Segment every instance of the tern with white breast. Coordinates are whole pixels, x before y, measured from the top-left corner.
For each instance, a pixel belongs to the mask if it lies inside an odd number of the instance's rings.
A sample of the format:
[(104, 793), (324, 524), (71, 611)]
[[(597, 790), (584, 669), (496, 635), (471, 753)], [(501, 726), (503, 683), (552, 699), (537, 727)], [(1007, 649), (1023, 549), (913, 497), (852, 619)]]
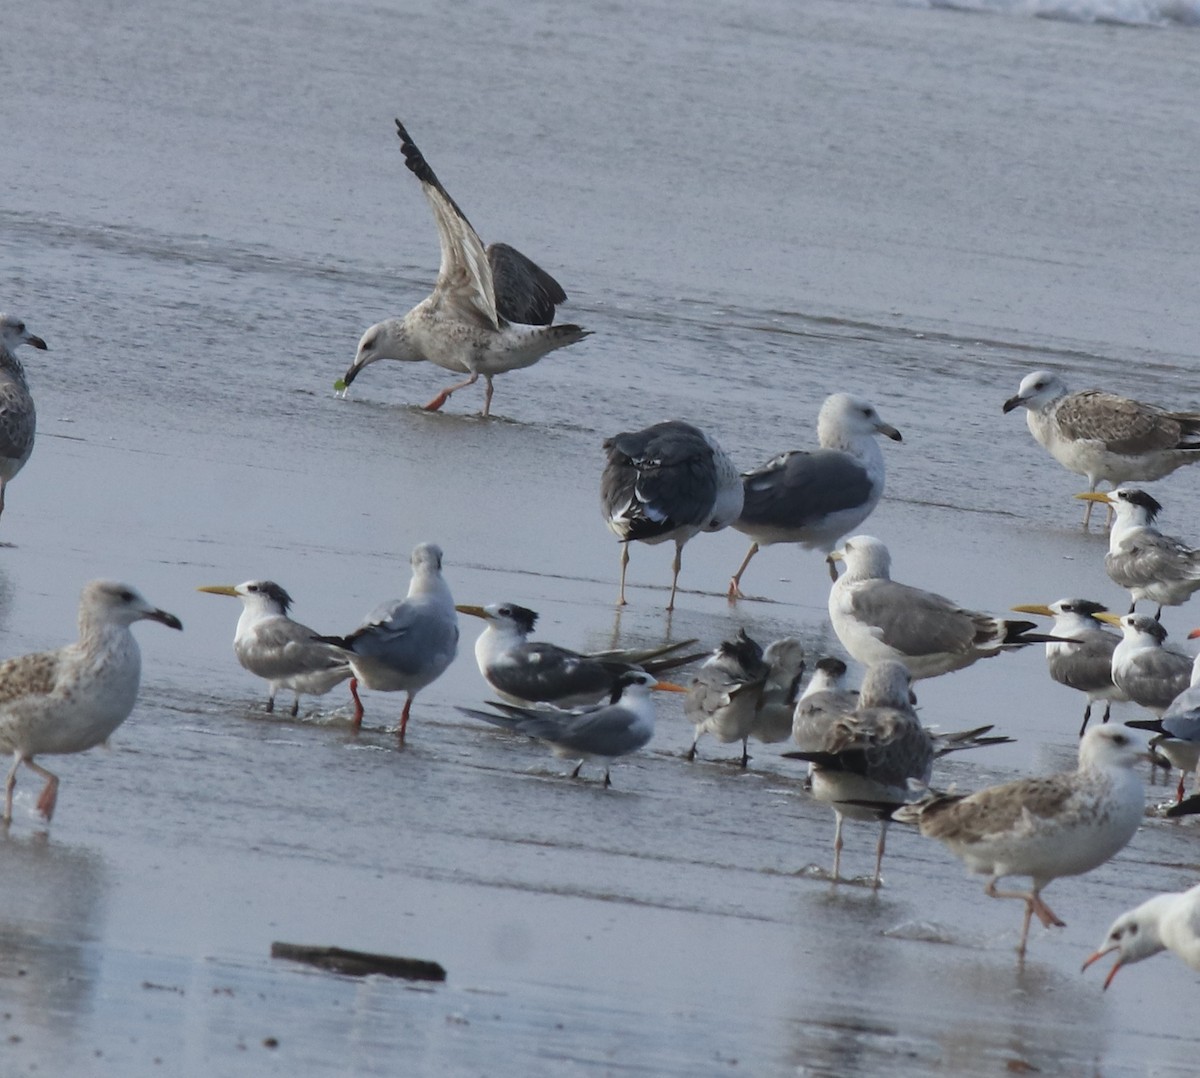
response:
[(373, 610), (359, 627), (345, 637), (325, 636), (315, 638), (344, 650), (354, 673), (350, 686), (355, 703), (354, 728), (360, 727), (364, 711), (357, 692), (357, 681), (378, 691), (403, 691), (406, 695), (397, 739), (403, 744), (415, 695), (443, 674), (455, 657), (459, 634), (456, 611), (450, 590), (442, 574), (443, 552), (437, 544), (421, 543), (414, 548), (411, 556), (412, 576), (406, 599), (387, 601)]
[(752, 538), (748, 553), (730, 582), (729, 598), (741, 598), (740, 580), (759, 548), (778, 543), (793, 543), (828, 554), (840, 539), (858, 527), (871, 514), (882, 496), (885, 479), (885, 462), (876, 437), (881, 434), (895, 441), (901, 441), (901, 433), (881, 419), (872, 404), (845, 393), (829, 395), (820, 409), (817, 424), (819, 450), (784, 452), (743, 476), (744, 502), (740, 516), (730, 526)]
[(676, 544), (672, 584), (667, 610), (674, 610), (683, 546), (701, 531), (718, 531), (735, 521), (743, 508), (743, 484), (736, 468), (714, 438), (684, 421), (668, 420), (635, 432), (623, 432), (602, 443), (608, 459), (601, 480), (601, 504), (608, 526), (621, 543), (621, 573), (618, 605), (625, 605), (625, 582), (631, 541), (656, 544), (671, 540)]
[(632, 671), (622, 676), (618, 697), (612, 702), (574, 711), (528, 709), (501, 703), (490, 703), (496, 714), (458, 706), (459, 711), (469, 716), (548, 743), (556, 757), (579, 760), (570, 777), (578, 777), (585, 760), (596, 759), (604, 762), (604, 788), (611, 787), (610, 768), (613, 760), (636, 751), (649, 743), (655, 733), (655, 711), (650, 695), (652, 690), (686, 692), (681, 686), (657, 680), (654, 675), (641, 671)]
[(134, 588), (110, 580), (95, 580), (83, 587), (79, 609), (79, 640), (54, 651), (29, 654), (0, 663), (0, 751), (12, 752), (13, 764), (7, 775), (3, 823), (10, 824), (17, 769), (23, 764), (46, 780), (36, 807), (47, 822), (55, 811), (59, 778), (34, 760), (39, 756), (82, 752), (106, 741), (131, 713), (137, 699), (141, 670), (140, 648), (129, 627), (138, 620), (153, 620), (177, 630), (183, 628), (177, 617), (150, 605)]
[(1046, 636), (1031, 632), (1036, 626), (1031, 622), (1005, 619), (963, 607), (937, 594), (890, 580), (890, 555), (886, 546), (875, 537), (859, 535), (845, 541), (840, 549), (829, 554), (829, 562), (844, 561), (846, 569), (831, 587), (828, 608), (833, 628), (846, 651), (865, 666), (892, 659), (905, 665), (914, 680), (943, 675), (1004, 651), (1046, 640)]
[[(896, 810), (894, 820), (918, 824), (922, 835), (942, 841), (974, 873), (990, 877), (984, 892), (991, 897), (1020, 899), (1026, 905), (1018, 953), (1024, 956), (1031, 919), (1036, 914), (1045, 927), (1064, 924), (1041, 898), (1041, 891), (1056, 878), (1087, 873), (1110, 859), (1128, 843), (1138, 829), (1144, 814), (1144, 787), (1133, 766), (1146, 755), (1133, 734), (1121, 726), (1111, 725), (1090, 728), (1080, 740), (1078, 769), (1045, 777), (1022, 779), (966, 795), (932, 792), (917, 802)], [(1029, 891), (1001, 891), (996, 887), (1002, 878), (1016, 875), (1032, 879)]]
[(589, 656), (548, 642), (528, 640), (540, 615), (514, 602), (484, 606), (457, 605), (457, 612), (484, 619), (487, 626), (475, 642), (475, 657), (481, 673), (502, 701), (520, 706), (550, 705), (568, 709), (613, 699), (630, 673), (642, 670), (657, 674), (695, 660), (699, 654), (676, 654), (697, 641), (688, 640), (652, 649), (612, 651)]
[(1187, 688), (1190, 682), (1193, 660), (1191, 656), (1166, 645), (1167, 631), (1159, 622), (1147, 615), (1131, 614), (1120, 616), (1109, 613), (1095, 614), (1099, 620), (1119, 627), (1123, 635), (1112, 654), (1111, 675), (1114, 683), (1130, 700), (1160, 716), (1177, 696)]
[(1117, 918), (1099, 948), (1082, 965), (1085, 970), (1109, 953), (1117, 952), (1117, 959), (1104, 981), (1105, 991), (1122, 967), (1138, 962), (1166, 950), (1175, 954), (1194, 970), (1200, 971), (1200, 884), (1184, 892), (1157, 895)]
[(14, 350), (23, 343), (44, 352), (48, 348), (44, 340), (28, 331), (23, 321), (11, 315), (0, 314), (0, 515), (4, 508), (5, 491), (7, 484), (23, 467), (32, 453), (36, 431), (36, 409), (29, 390), (24, 368)]
[(276, 695), (281, 689), (293, 692), (295, 697), (289, 714), (298, 715), (301, 694), (324, 695), (342, 681), (353, 676), (347, 653), (336, 646), (318, 641), (314, 630), (288, 616), (293, 599), (282, 586), (270, 580), (250, 580), (237, 585), (208, 585), (196, 589), (202, 592), (239, 598), (244, 605), (235, 630), (234, 650), (240, 664), (247, 670), (270, 683), (266, 711), (273, 714)]
[(1133, 613), (1139, 600), (1147, 599), (1158, 604), (1156, 619), (1160, 619), (1163, 606), (1177, 606), (1187, 601), (1200, 587), (1200, 550), (1189, 547), (1180, 539), (1164, 535), (1154, 524), (1163, 506), (1148, 493), (1137, 488), (1121, 487), (1113, 491), (1078, 494), (1076, 498), (1107, 504), (1116, 514), (1109, 536), (1109, 550), (1105, 558), (1105, 570), (1116, 585), (1130, 590), (1131, 600), (1129, 612)]
[(1054, 618), (1051, 635), (1057, 638), (1046, 643), (1046, 655), (1049, 672), (1053, 680), (1085, 694), (1087, 699), (1079, 736), (1086, 730), (1094, 703), (1103, 699), (1105, 706), (1102, 722), (1108, 723), (1110, 716), (1111, 703), (1127, 701), (1129, 697), (1112, 681), (1112, 655), (1122, 636), (1106, 630), (1097, 615), (1108, 612), (1103, 605), (1087, 599), (1064, 598), (1047, 605), (1017, 605), (1012, 611), (1039, 615)]
[(392, 318), (372, 326), (361, 336), (355, 360), (335, 387), (344, 391), (367, 365), (382, 359), (431, 362), (444, 369), (469, 375), (465, 380), (449, 385), (423, 407), (435, 412), (458, 390), (485, 378), (486, 390), (482, 416), (490, 415), (494, 375), (530, 366), (552, 351), (579, 342), (590, 333), (575, 324), (552, 325), (556, 305), (566, 302), (566, 293), (552, 277), (514, 248), (496, 243), (485, 250), (475, 230), (438, 179), (397, 118), (396, 125), (407, 167), (418, 178), (432, 209), (441, 245), (441, 266), (433, 293), (401, 318)]
[[(1088, 479), (1092, 493), (1102, 481), (1114, 486), (1131, 481), (1152, 481), (1200, 458), (1200, 413), (1167, 411), (1154, 405), (1099, 390), (1088, 390), (1071, 393), (1060, 376), (1042, 369), (1024, 377), (1016, 394), (1003, 404), (1004, 414), (1024, 406), (1030, 433), (1063, 467)], [(1086, 528), (1093, 508), (1090, 501), (1083, 521)]]

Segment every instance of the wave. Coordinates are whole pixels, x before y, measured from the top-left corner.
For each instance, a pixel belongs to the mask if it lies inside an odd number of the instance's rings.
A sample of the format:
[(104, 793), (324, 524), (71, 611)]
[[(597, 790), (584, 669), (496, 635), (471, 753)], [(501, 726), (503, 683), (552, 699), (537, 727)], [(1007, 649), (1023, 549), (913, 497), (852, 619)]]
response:
[(924, 6), (974, 12), (1022, 15), (1073, 22), (1142, 27), (1191, 26), (1200, 27), (1200, 0), (924, 0)]

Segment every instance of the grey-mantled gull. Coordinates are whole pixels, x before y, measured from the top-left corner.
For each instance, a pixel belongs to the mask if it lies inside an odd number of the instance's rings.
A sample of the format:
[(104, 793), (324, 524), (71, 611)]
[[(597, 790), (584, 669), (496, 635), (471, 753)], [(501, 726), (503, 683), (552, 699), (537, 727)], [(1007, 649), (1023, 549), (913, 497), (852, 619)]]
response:
[(1094, 703), (1100, 700), (1106, 701), (1102, 722), (1109, 722), (1111, 703), (1127, 701), (1128, 697), (1112, 680), (1112, 654), (1122, 637), (1105, 629), (1096, 616), (1108, 610), (1102, 604), (1084, 599), (1064, 598), (1047, 605), (1016, 605), (1012, 611), (1046, 616), (1054, 619), (1051, 634), (1059, 639), (1046, 642), (1046, 655), (1049, 672), (1054, 681), (1084, 693), (1087, 699), (1079, 736), (1086, 730)]
[(39, 350), (48, 350), (44, 340), (28, 331), (23, 321), (11, 315), (0, 314), (0, 515), (3, 511), (7, 483), (22, 469), (32, 453), (36, 431), (36, 412), (23, 367), (15, 352), (22, 343)]
[(340, 648), (318, 641), (314, 630), (290, 617), (291, 597), (283, 587), (270, 580), (252, 580), (236, 585), (208, 585), (196, 589), (202, 592), (239, 598), (244, 605), (235, 629), (234, 652), (244, 669), (269, 682), (270, 689), (265, 711), (273, 713), (276, 695), (282, 689), (295, 693), (290, 715), (298, 715), (301, 694), (323, 695), (352, 674), (348, 656)]
[(674, 610), (683, 546), (701, 531), (718, 531), (736, 520), (743, 506), (743, 484), (736, 468), (714, 438), (686, 422), (670, 419), (639, 431), (619, 433), (602, 443), (608, 459), (601, 478), (601, 503), (607, 524), (622, 544), (619, 605), (625, 605), (625, 582), (631, 541), (656, 544), (672, 539), (676, 545), (671, 592), (667, 610)]
[(357, 681), (377, 691), (402, 691), (406, 693), (398, 734), (399, 741), (404, 742), (414, 696), (444, 673), (456, 655), (459, 632), (457, 616), (450, 590), (442, 574), (443, 553), (440, 547), (429, 542), (416, 545), (411, 554), (412, 576), (406, 598), (385, 602), (376, 607), (356, 630), (344, 637), (324, 636), (315, 639), (338, 646), (347, 653), (354, 675), (349, 685), (355, 702), (354, 727), (360, 727), (364, 711), (357, 692)]
[(1139, 600), (1147, 599), (1158, 604), (1156, 618), (1161, 618), (1163, 606), (1182, 605), (1200, 588), (1200, 550), (1190, 548), (1178, 538), (1166, 536), (1154, 524), (1163, 506), (1148, 493), (1137, 488), (1122, 487), (1110, 492), (1096, 492), (1077, 495), (1080, 499), (1104, 503), (1114, 510), (1115, 517), (1109, 536), (1109, 550), (1105, 558), (1105, 570), (1117, 586), (1130, 590), (1131, 600), (1129, 612), (1133, 612)]
[[(1133, 766), (1147, 754), (1125, 727), (1109, 725), (1090, 728), (1079, 742), (1079, 764), (1075, 771), (1014, 781), (966, 795), (932, 792), (916, 803), (899, 808), (892, 817), (899, 821), (918, 824), (923, 835), (943, 842), (973, 872), (991, 877), (984, 892), (991, 897), (1020, 899), (1026, 906), (1018, 953), (1024, 955), (1031, 918), (1036, 914), (1045, 926), (1064, 924), (1042, 900), (1041, 891), (1056, 878), (1086, 873), (1107, 861), (1129, 842), (1144, 816), (1144, 787)], [(998, 891), (997, 884), (1004, 876), (1030, 876), (1029, 891)]]
[(852, 690), (846, 685), (847, 664), (839, 658), (828, 656), (817, 660), (812, 676), (797, 700), (793, 713), (792, 740), (802, 749), (815, 751), (820, 749), (833, 722), (845, 714), (857, 710), (859, 694), (857, 690)]
[(885, 545), (874, 537), (859, 535), (845, 541), (840, 549), (829, 554), (829, 561), (844, 561), (846, 569), (831, 587), (828, 605), (832, 626), (848, 654), (867, 665), (891, 659), (904, 663), (914, 680), (938, 676), (1014, 648), (1046, 640), (1045, 635), (1032, 633), (1035, 623), (1005, 619), (965, 608), (937, 594), (890, 580), (890, 555)]
[(336, 387), (345, 390), (366, 366), (380, 359), (428, 361), (450, 371), (469, 374), (467, 378), (444, 388), (423, 407), (433, 412), (441, 408), (454, 391), (475, 383), (481, 374), (487, 383), (482, 415), (490, 415), (494, 375), (530, 366), (552, 351), (578, 342), (590, 333), (575, 324), (552, 324), (556, 305), (566, 302), (566, 293), (552, 277), (513, 247), (494, 243), (485, 250), (475, 230), (446, 191), (398, 119), (396, 125), (407, 167), (417, 176), (433, 211), (441, 246), (441, 265), (433, 293), (401, 318), (388, 319), (370, 327), (361, 337), (355, 359)]
[(879, 433), (900, 442), (901, 433), (880, 418), (874, 406), (844, 392), (826, 397), (817, 419), (818, 450), (784, 452), (743, 476), (744, 502), (740, 516), (730, 526), (752, 538), (750, 549), (729, 584), (729, 598), (741, 598), (740, 579), (760, 547), (780, 543), (793, 543), (828, 554), (842, 537), (854, 530), (873, 512), (884, 490), (885, 463), (876, 438)]
[(496, 714), (458, 706), (459, 711), (469, 716), (548, 743), (556, 757), (579, 760), (571, 775), (578, 778), (583, 762), (592, 758), (605, 762), (604, 787), (611, 787), (610, 770), (612, 760), (643, 748), (652, 738), (655, 731), (655, 711), (650, 695), (652, 690), (685, 692), (681, 686), (659, 680), (645, 671), (632, 671), (622, 676), (619, 695), (611, 702), (573, 711), (529, 709), (501, 703), (490, 703)]
[(1120, 627), (1123, 635), (1113, 652), (1111, 671), (1113, 683), (1124, 692), (1130, 700), (1160, 716), (1176, 697), (1188, 687), (1193, 664), (1193, 657), (1166, 645), (1167, 632), (1159, 622), (1147, 615), (1131, 614), (1120, 616), (1109, 613), (1095, 614), (1098, 619)]
[(0, 750), (13, 753), (13, 764), (7, 775), (3, 823), (11, 822), (16, 773), (22, 762), (46, 781), (37, 803), (37, 809), (48, 822), (55, 811), (59, 778), (34, 761), (37, 756), (82, 752), (105, 741), (130, 714), (137, 699), (141, 669), (140, 649), (129, 627), (138, 620), (152, 619), (176, 630), (183, 627), (176, 617), (150, 605), (133, 587), (109, 580), (93, 580), (83, 588), (79, 609), (79, 640), (54, 651), (28, 654), (0, 663)]
[[(1200, 654), (1193, 660), (1188, 686), (1180, 691), (1156, 720), (1128, 720), (1126, 725), (1155, 733), (1150, 743), (1152, 749), (1167, 759), (1180, 773), (1176, 796), (1175, 812), (1167, 815), (1190, 815), (1193, 811), (1188, 807), (1179, 808), (1184, 804), (1185, 783), (1188, 775), (1195, 773), (1200, 762)], [(1200, 636), (1200, 630), (1193, 630), (1189, 635), (1190, 639)]]
[(567, 709), (609, 701), (618, 693), (628, 674), (640, 670), (656, 674), (687, 664), (700, 656), (694, 653), (682, 655), (676, 653), (696, 643), (692, 639), (652, 649), (613, 651), (589, 655), (543, 641), (528, 640), (539, 614), (514, 602), (485, 606), (457, 605), (458, 612), (484, 619), (487, 625), (476, 641), (474, 651), (480, 673), (503, 701), (520, 706), (549, 705)]
[(1104, 981), (1105, 991), (1122, 967), (1145, 959), (1168, 949), (1194, 970), (1200, 971), (1200, 884), (1183, 892), (1159, 894), (1119, 916), (1112, 925), (1099, 948), (1083, 964), (1083, 971), (1109, 953), (1117, 952), (1117, 959)]
[[(1200, 459), (1200, 413), (1170, 412), (1154, 405), (1094, 389), (1071, 393), (1059, 375), (1043, 370), (1025, 376), (1016, 394), (1003, 403), (1004, 413), (1025, 406), (1027, 423), (1032, 436), (1066, 469), (1087, 478), (1092, 492), (1101, 481), (1114, 486), (1131, 481), (1150, 481), (1164, 477), (1176, 469)], [(1086, 528), (1093, 506), (1089, 502), (1083, 523)]]
[(694, 761), (700, 737), (709, 732), (724, 744), (741, 741), (743, 750), (740, 763), (743, 768), (749, 763), (748, 738), (753, 735), (764, 741), (784, 740), (789, 736), (798, 686), (804, 670), (803, 648), (794, 637), (772, 642), (766, 651), (741, 628), (735, 638), (721, 642), (693, 677), (684, 704), (685, 715), (695, 726), (694, 740), (685, 758)]

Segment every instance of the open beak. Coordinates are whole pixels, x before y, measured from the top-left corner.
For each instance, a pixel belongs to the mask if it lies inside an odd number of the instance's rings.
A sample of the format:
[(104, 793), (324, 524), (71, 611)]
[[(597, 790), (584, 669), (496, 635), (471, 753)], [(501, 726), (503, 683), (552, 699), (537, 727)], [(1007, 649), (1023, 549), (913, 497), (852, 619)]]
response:
[(240, 598), (236, 590), (233, 586), (223, 585), (211, 585), (209, 586), (199, 586), (196, 590), (200, 592), (230, 596)]
[[(1084, 962), (1081, 968), (1081, 972), (1085, 971), (1094, 963), (1109, 953), (1115, 948), (1100, 949), (1094, 953)], [(1107, 990), (1123, 963), (1119, 957), (1108, 974), (1103, 985), (1103, 989)]]
[(1087, 492), (1074, 495), (1073, 497), (1079, 500), (1084, 500), (1109, 505), (1113, 504), (1112, 500), (1107, 492)]
[(455, 610), (460, 613), (469, 615), (484, 619), (490, 619), (488, 614), (481, 606), (464, 604), (455, 606)]
[(689, 691), (687, 688), (672, 682), (663, 681), (659, 681), (650, 688), (657, 691), (664, 691), (682, 693), (686, 693)]
[(1035, 604), (1017, 605), (1010, 608), (1013, 612), (1020, 612), (1050, 617), (1055, 617), (1054, 613), (1048, 606)]

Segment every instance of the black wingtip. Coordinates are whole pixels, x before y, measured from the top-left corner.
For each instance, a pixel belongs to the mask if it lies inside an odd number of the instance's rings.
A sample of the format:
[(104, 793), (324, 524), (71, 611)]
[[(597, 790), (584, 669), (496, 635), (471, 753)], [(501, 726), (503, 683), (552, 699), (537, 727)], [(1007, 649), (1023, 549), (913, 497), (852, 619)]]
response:
[(1185, 816), (1200, 814), (1200, 794), (1194, 794), (1167, 809), (1165, 815), (1169, 818), (1177, 818)]

